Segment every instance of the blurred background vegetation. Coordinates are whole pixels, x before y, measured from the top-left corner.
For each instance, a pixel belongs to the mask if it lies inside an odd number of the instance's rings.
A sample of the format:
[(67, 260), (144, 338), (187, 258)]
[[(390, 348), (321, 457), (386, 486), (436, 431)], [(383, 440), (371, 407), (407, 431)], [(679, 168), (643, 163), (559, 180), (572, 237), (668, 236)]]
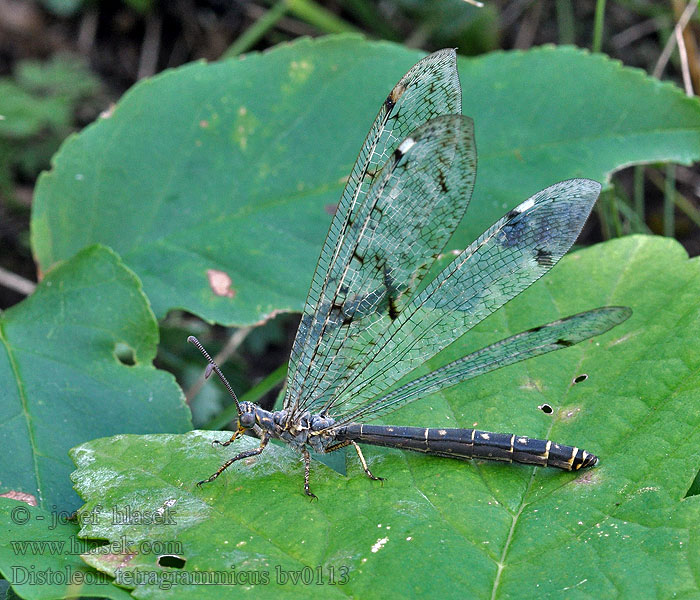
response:
[[(572, 44), (608, 55), (658, 78), (672, 80), (690, 96), (700, 89), (700, 64), (696, 42), (700, 24), (696, 0), (485, 0), (481, 9), (461, 0), (173, 0), (0, 0), (0, 308), (6, 309), (30, 294), (37, 275), (29, 243), (29, 218), (35, 181), (63, 140), (105, 112), (138, 80), (197, 59), (216, 60), (266, 48), (298, 37), (357, 31), (371, 38), (385, 39), (428, 51), (444, 47), (457, 47), (460, 54), (477, 55), (500, 50), (524, 49), (544, 44)], [(222, 428), (228, 420), (220, 415), (228, 400), (216, 386), (201, 387), (202, 360), (196, 351), (184, 342), (187, 335), (197, 334), (225, 365), (234, 388), (269, 407), (274, 401), (274, 391), (281, 383), (298, 316), (284, 314), (255, 329), (213, 328), (185, 312), (172, 312), (161, 324), (161, 344), (157, 364), (176, 373), (191, 402), (195, 427)], [(586, 244), (638, 231), (676, 237), (693, 257), (700, 254), (700, 172), (697, 167), (658, 164), (625, 168), (614, 175), (612, 188), (602, 195), (593, 221), (578, 242)]]

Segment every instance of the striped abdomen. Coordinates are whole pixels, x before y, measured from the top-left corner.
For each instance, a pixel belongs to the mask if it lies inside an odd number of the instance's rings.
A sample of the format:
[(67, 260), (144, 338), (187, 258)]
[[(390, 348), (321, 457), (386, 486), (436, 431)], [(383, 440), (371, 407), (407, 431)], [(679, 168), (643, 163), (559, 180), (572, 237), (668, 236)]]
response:
[(433, 455), (464, 459), (478, 458), (560, 468), (569, 471), (594, 466), (597, 462), (597, 457), (579, 448), (554, 443), (548, 440), (543, 440), (508, 434), (495, 433), (471, 429), (445, 429), (355, 424), (348, 424), (335, 430), (335, 441), (340, 442), (355, 442), (417, 451)]

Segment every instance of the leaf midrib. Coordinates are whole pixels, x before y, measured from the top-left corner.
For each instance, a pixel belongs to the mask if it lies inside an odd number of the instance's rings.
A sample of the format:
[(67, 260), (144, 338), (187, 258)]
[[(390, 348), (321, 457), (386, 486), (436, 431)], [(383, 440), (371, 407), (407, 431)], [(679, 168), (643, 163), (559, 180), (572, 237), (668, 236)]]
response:
[(5, 332), (5, 325), (4, 320), (0, 322), (0, 339), (4, 345), (17, 387), (18, 395), (21, 402), (22, 411), (26, 424), (28, 438), (32, 452), (32, 459), (36, 488), (33, 492), (37, 494), (37, 499), (39, 506), (43, 507), (41, 492), (42, 487), (37, 457), (38, 459), (39, 454), (36, 441), (36, 433), (32, 425), (32, 420), (29, 413), (28, 399), (26, 394), (19, 374), (17, 362), (9, 344)]

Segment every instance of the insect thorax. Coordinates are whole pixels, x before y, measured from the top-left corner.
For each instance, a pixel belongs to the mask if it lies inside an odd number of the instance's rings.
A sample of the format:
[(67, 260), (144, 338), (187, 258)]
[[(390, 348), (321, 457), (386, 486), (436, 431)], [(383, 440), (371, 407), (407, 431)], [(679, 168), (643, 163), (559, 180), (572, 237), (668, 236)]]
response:
[(267, 411), (252, 403), (244, 402), (240, 404), (241, 414), (252, 413), (255, 417), (255, 424), (265, 430), (273, 437), (284, 440), (300, 452), (307, 443), (317, 452), (325, 452), (326, 448), (333, 443), (334, 437), (328, 430), (336, 423), (332, 418), (313, 415), (307, 411), (297, 418), (293, 417), (286, 409), (273, 412)]

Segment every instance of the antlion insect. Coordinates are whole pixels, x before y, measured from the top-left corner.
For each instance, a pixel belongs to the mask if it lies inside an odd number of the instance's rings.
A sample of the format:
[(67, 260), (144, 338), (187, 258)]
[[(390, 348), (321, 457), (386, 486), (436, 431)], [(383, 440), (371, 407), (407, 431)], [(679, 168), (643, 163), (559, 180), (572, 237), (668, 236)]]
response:
[(462, 252), (418, 294), (418, 286), (464, 215), (472, 193), (477, 163), (472, 120), (461, 115), (461, 92), (454, 50), (441, 50), (419, 61), (395, 86), (383, 104), (364, 143), (341, 198), (319, 258), (292, 351), (284, 405), (281, 411), (269, 412), (250, 402), (239, 402), (224, 375), (195, 338), (189, 338), (208, 360), (207, 375), (214, 370), (235, 400), (238, 411), (238, 429), (228, 441), (216, 443), (227, 447), (248, 429), (260, 438), (260, 447), (234, 455), (201, 484), (211, 482), (236, 461), (262, 453), (271, 438), (282, 439), (302, 454), (305, 463), (304, 490), (309, 497), (310, 448), (324, 454), (352, 444), (368, 477), (377, 480), (368, 467), (357, 442), (406, 449), (461, 459), (480, 458), (576, 470), (596, 465), (597, 457), (579, 448), (521, 436), (468, 429), (440, 429), (365, 424), (416, 399), (509, 364), (572, 345), (605, 332), (630, 317), (631, 309), (624, 307), (599, 308), (525, 331), (482, 349), (393, 390), (391, 386), (539, 279), (566, 253), (578, 235), (599, 194), (601, 185), (588, 179), (570, 179), (545, 188), (509, 212)]

